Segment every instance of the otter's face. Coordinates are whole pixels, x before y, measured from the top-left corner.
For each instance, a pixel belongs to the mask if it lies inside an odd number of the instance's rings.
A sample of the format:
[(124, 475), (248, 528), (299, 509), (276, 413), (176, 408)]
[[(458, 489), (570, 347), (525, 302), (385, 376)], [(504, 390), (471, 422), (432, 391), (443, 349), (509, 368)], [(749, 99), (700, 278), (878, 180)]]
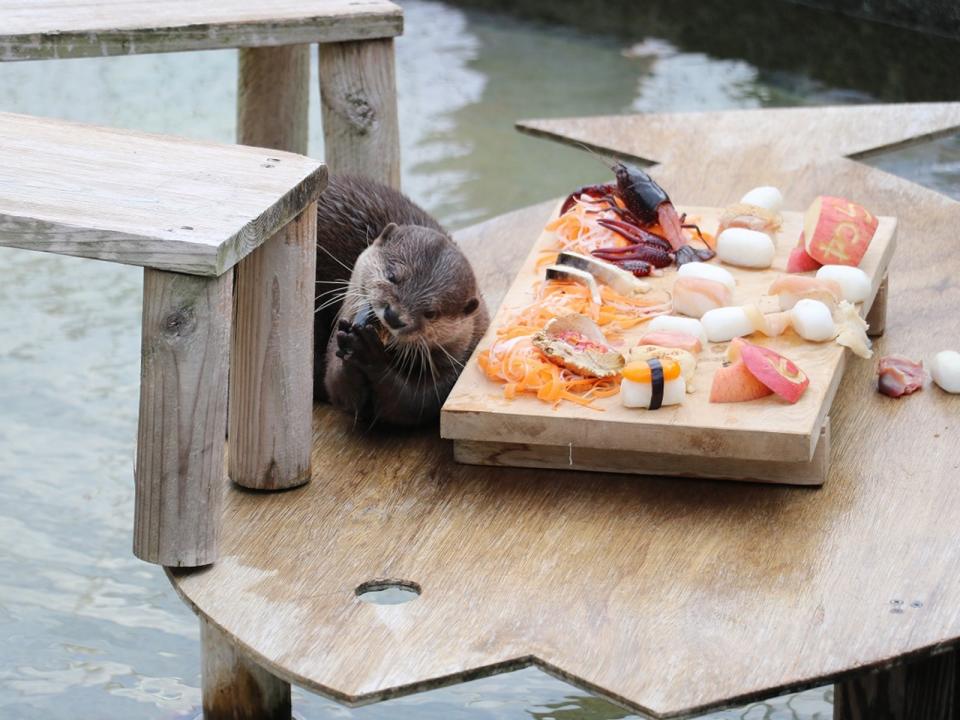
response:
[(453, 242), (440, 232), (419, 226), (400, 226), (389, 224), (378, 239), (358, 257), (354, 272), (355, 287), (363, 288), (367, 301), (380, 321), (398, 343), (425, 341), (432, 345), (450, 345), (472, 335), (472, 324), (463, 321), (478, 310), (480, 304), (474, 275), (467, 260)]

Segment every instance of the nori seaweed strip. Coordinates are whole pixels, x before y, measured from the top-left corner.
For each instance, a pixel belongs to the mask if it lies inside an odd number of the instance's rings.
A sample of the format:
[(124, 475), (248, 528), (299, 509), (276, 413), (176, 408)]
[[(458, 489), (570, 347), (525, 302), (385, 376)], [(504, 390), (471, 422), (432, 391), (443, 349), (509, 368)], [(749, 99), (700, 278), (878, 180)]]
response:
[(661, 362), (657, 359), (650, 359), (647, 362), (651, 370), (651, 398), (648, 410), (656, 410), (662, 407), (664, 391), (664, 374)]

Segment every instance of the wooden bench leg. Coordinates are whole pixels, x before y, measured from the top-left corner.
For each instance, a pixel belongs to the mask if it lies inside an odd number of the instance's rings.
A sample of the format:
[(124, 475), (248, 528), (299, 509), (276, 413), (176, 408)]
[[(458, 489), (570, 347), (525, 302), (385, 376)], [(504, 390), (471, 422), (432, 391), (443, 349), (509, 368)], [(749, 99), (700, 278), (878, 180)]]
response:
[(222, 498), (225, 483), (223, 431), (227, 413), (228, 356), (232, 307), (232, 274), (211, 278), (144, 269), (144, 286), (140, 409), (135, 473), (136, 493), (134, 528), (134, 554), (143, 560), (168, 566), (195, 567), (216, 561)]
[(306, 155), (308, 147), (308, 119), (310, 63), (310, 44), (288, 46), (239, 49), (238, 103), (237, 108), (237, 143), (247, 145), (284, 150)]
[(234, 326), (230, 383), (229, 433), (229, 476), (236, 484), (253, 489), (279, 490), (305, 484), (311, 477), (313, 385), (313, 336), (316, 252), (316, 203), (311, 203), (300, 215), (238, 265), (236, 274)]
[(324, 44), (319, 46), (319, 75), (326, 162), (332, 174), (344, 173), (365, 175), (396, 188), (400, 188), (400, 158), (395, 73), (394, 45), (392, 39), (371, 40)]
[(202, 703), (204, 720), (291, 720), (291, 695), (290, 684), (276, 677), (240, 654), (224, 633), (205, 620), (201, 619), (202, 665)]
[(956, 650), (913, 661), (888, 669), (852, 678), (836, 684), (834, 698), (834, 720), (955, 720), (960, 717), (960, 664)]
[[(229, 441), (229, 473), (232, 480), (246, 488), (279, 490), (300, 485), (309, 480), (312, 437), (313, 325), (315, 282), (316, 205), (311, 203), (304, 212), (238, 264), (236, 271), (235, 311), (230, 388)], [(302, 153), (307, 152), (310, 45), (248, 48), (240, 50), (237, 137), (239, 143)]]
[(884, 276), (878, 290), (877, 294), (869, 312), (865, 318), (869, 326), (868, 331), (868, 337), (879, 337), (884, 335), (887, 309), (888, 283), (888, 276)]

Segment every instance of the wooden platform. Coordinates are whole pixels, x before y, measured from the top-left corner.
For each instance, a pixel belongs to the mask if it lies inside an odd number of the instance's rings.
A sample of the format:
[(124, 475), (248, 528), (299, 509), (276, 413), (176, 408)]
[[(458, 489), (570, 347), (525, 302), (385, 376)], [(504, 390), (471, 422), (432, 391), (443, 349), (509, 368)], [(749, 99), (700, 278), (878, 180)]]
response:
[(273, 150), (207, 143), (0, 112), (0, 245), (111, 261), (191, 274), (214, 276), (222, 274), (287, 223), (318, 193), (326, 181), (326, 169), (320, 162), (298, 155)]
[[(490, 327), (445, 403), (441, 418), (441, 437), (454, 440), (455, 457), (462, 462), (503, 465), (515, 462), (524, 467), (545, 467), (677, 475), (819, 485), (825, 480), (830, 448), (821, 448), (815, 462), (820, 436), (829, 437), (824, 426), (847, 361), (848, 351), (834, 343), (808, 343), (792, 332), (762, 342), (798, 363), (810, 378), (811, 386), (798, 403), (790, 406), (774, 397), (738, 404), (712, 404), (707, 401), (713, 374), (723, 361), (728, 343), (711, 343), (703, 349), (691, 384), (695, 389), (681, 405), (650, 413), (623, 407), (617, 396), (596, 401), (591, 409), (565, 402), (554, 407), (529, 395), (505, 400), (501, 384), (490, 381), (477, 364), (477, 355), (495, 343), (497, 330), (535, 299), (535, 288), (542, 278), (542, 258), (553, 246), (553, 234), (540, 231), (531, 241), (530, 251)], [(785, 273), (787, 257), (802, 229), (803, 213), (785, 210), (777, 244), (778, 252), (771, 269), (755, 270), (724, 266), (737, 280), (734, 305), (755, 303), (765, 312), (780, 310), (776, 298), (766, 294), (771, 283)], [(896, 219), (883, 216), (861, 266), (873, 282), (872, 291), (860, 310), (866, 315), (870, 310), (894, 252)], [(716, 208), (679, 206), (707, 232), (715, 233), (721, 210)], [(649, 278), (653, 293), (671, 290), (677, 272), (668, 268), (662, 277)], [(632, 347), (646, 331), (646, 323), (621, 333), (618, 348)]]
[[(365, 703), (531, 664), (635, 709), (663, 717), (680, 717), (830, 681), (954, 647), (960, 638), (960, 549), (956, 541), (956, 518), (960, 516), (960, 399), (931, 388), (899, 402), (874, 392), (874, 363), (852, 358), (834, 404), (830, 479), (820, 490), (570, 472), (465, 466), (453, 462), (451, 448), (432, 432), (389, 434), (359, 432), (350, 419), (326, 407), (316, 408), (313, 482), (283, 494), (228, 492), (221, 561), (209, 569), (170, 574), (184, 600), (251, 659), (287, 680), (351, 704)], [(838, 193), (854, 195), (901, 218), (901, 247), (894, 259), (887, 331), (876, 349), (926, 355), (960, 334), (960, 266), (953, 229), (960, 225), (960, 202), (838, 157), (828, 170), (779, 174), (790, 206), (802, 206), (827, 183)], [(489, 302), (496, 307), (527, 251), (515, 238), (536, 236), (550, 203), (488, 222), (458, 235), (477, 267)], [(417, 582), (423, 595), (406, 605), (378, 606), (358, 601), (354, 588), (376, 578)], [(665, 166), (654, 171), (681, 203), (696, 182)], [(871, 110), (844, 117), (869, 131)], [(762, 183), (763, 174), (739, 177), (727, 188)]]
[(307, 43), (328, 43), (393, 37), (402, 33), (402, 12), (399, 6), (385, 0), (270, 0), (266, 2), (250, 2), (246, 0), (45, 0), (0, 0), (0, 62), (6, 61), (137, 54), (227, 48), (277, 46)]

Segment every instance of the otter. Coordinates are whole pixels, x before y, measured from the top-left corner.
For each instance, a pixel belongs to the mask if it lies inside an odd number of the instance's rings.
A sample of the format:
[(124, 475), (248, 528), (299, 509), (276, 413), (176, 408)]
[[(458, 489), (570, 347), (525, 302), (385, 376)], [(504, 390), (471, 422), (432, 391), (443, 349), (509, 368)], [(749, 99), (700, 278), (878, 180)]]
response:
[(366, 177), (334, 176), (318, 200), (317, 235), (317, 296), (314, 345), (315, 363), (314, 394), (317, 401), (328, 401), (354, 415), (356, 419), (374, 425), (416, 426), (434, 422), (459, 373), (489, 324), (488, 312), (468, 260), (440, 224), (400, 192)]

